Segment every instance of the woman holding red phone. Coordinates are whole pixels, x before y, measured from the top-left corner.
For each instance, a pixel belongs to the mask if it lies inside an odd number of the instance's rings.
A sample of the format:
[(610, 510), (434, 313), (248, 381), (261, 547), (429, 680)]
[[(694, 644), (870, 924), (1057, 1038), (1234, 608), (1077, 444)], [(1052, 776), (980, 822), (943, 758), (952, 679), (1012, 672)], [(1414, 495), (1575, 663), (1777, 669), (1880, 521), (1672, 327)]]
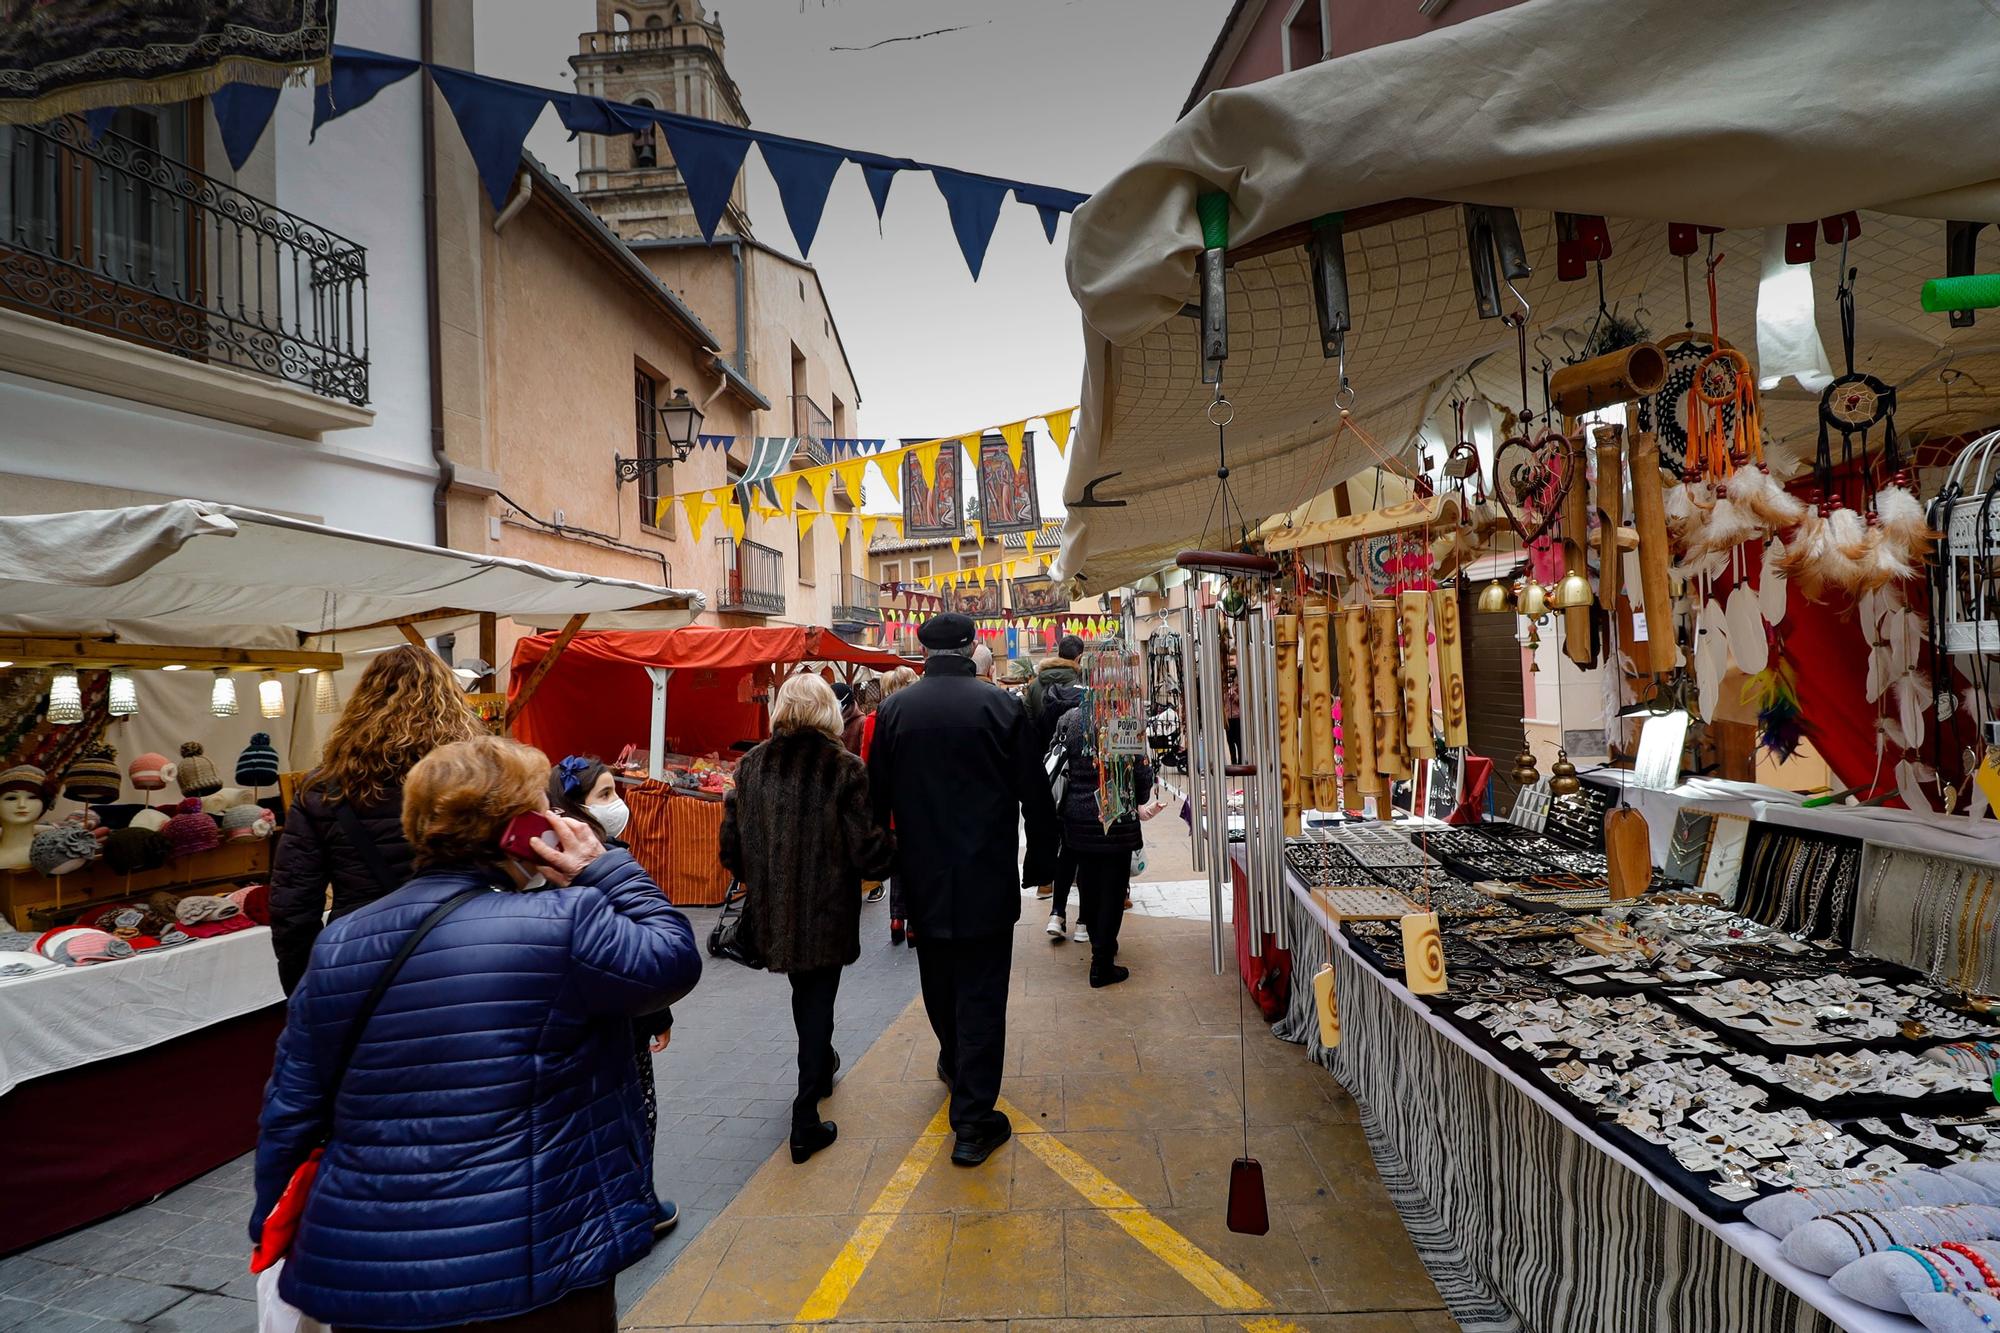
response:
[[(402, 888), (328, 925), (291, 1000), (261, 1118), (251, 1242), (295, 1223), (277, 1285), (286, 1302), (335, 1329), (615, 1330), (614, 1276), (650, 1249), (657, 1215), (649, 1161), (637, 1150), (644, 1114), (631, 1043), (633, 1022), (676, 1001), (698, 981), (702, 965), (689, 924), (626, 851), (606, 848), (589, 824), (547, 811), (548, 762), (538, 751), (497, 737), (447, 744), (416, 764), (403, 784), (403, 824), (417, 872)], [(272, 1213), (297, 1174), (303, 1208)]]

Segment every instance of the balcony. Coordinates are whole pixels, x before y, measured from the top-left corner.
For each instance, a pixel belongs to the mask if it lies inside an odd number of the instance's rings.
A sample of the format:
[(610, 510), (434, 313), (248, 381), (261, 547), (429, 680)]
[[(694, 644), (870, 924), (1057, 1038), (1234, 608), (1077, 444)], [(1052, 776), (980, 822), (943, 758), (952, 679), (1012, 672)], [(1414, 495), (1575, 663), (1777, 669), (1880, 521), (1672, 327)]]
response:
[(857, 626), (879, 624), (882, 618), (879, 608), (881, 589), (879, 584), (857, 575), (845, 576), (842, 590), (845, 594), (845, 598), (837, 597), (831, 613), (836, 627), (843, 625)]
[(832, 460), (823, 441), (833, 434), (831, 418), (807, 396), (795, 394), (792, 398), (794, 414), (794, 432), (800, 441), (794, 457), (811, 466), (820, 466)]
[(674, 30), (666, 27), (624, 30), (599, 30), (580, 34), (581, 47), (585, 54), (602, 55), (658, 51), (676, 47), (685, 48), (688, 44), (684, 38), (676, 38)]
[(771, 616), (784, 614), (786, 606), (782, 552), (751, 541), (738, 542), (726, 537), (718, 540), (723, 562), (723, 586), (718, 589), (716, 609), (721, 612)]
[[(42, 126), (0, 126), (0, 310), (10, 309), (196, 362), (241, 371), (358, 408), (369, 400), (366, 249), (347, 239), (193, 169), (154, 147), (109, 131), (92, 144), (76, 119), (61, 119)], [(327, 416), (333, 424), (357, 424), (350, 408)]]

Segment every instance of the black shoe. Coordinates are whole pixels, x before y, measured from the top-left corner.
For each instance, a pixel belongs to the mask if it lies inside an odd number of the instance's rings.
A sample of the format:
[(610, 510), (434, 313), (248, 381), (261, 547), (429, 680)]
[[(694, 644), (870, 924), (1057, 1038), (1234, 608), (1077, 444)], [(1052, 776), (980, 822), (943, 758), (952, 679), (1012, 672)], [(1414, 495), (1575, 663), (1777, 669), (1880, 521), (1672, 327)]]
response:
[(817, 1126), (803, 1131), (794, 1130), (790, 1139), (791, 1157), (794, 1164), (802, 1164), (819, 1151), (833, 1144), (837, 1138), (837, 1125), (831, 1121), (822, 1121)]
[(1092, 966), (1088, 982), (1092, 988), (1101, 988), (1123, 982), (1129, 978), (1130, 972), (1128, 968), (1114, 964), (1102, 966)]
[(985, 1134), (973, 1138), (959, 1137), (956, 1141), (951, 1157), (953, 1165), (967, 1167), (980, 1165), (1012, 1136), (1011, 1124), (1003, 1119), (992, 1129)]
[(833, 1054), (832, 1070), (825, 1081), (820, 1092), (820, 1098), (825, 1099), (831, 1096), (834, 1088), (837, 1075), (841, 1067), (841, 1058), (839, 1053), (836, 1049)]
[(673, 1202), (662, 1200), (659, 1204), (659, 1214), (652, 1226), (652, 1233), (655, 1238), (663, 1236), (673, 1229), (678, 1223), (678, 1208)]

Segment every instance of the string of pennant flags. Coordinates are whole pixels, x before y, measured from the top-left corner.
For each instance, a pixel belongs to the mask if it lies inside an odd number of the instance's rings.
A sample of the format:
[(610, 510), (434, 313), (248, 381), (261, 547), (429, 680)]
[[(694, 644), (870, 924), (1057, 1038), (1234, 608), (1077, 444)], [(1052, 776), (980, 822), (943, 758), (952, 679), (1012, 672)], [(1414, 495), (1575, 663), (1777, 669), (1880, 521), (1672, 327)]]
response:
[[(1029, 423), (1041, 419), (1059, 454), (1066, 452), (1075, 406), (1031, 415), (999, 426), (888, 448), (879, 440), (842, 440), (845, 450), (830, 449), (836, 461), (793, 471), (785, 471), (799, 442), (798, 437), (756, 437), (743, 476), (728, 485), (663, 496), (656, 502), (655, 525), (664, 526), (670, 505), (679, 504), (695, 540), (700, 541), (709, 516), (719, 515), (733, 540), (742, 541), (750, 514), (766, 519), (790, 518), (803, 538), (822, 518), (831, 524), (841, 542), (857, 527), (865, 550), (881, 523), (890, 524), (901, 538), (908, 533), (904, 515), (838, 511), (828, 504), (829, 488), (837, 479), (853, 504), (860, 504), (868, 469), (873, 468), (900, 501), (908, 459), (914, 458), (926, 487), (935, 486), (939, 459), (947, 447), (963, 450), (976, 463), (984, 436), (991, 430), (1002, 436), (1012, 467), (1020, 468)], [(734, 435), (699, 435), (700, 447), (726, 450), (738, 440)], [(978, 520), (966, 521), (967, 534), (975, 541), (985, 540)], [(1033, 556), (1038, 534), (1032, 530), (1022, 534), (1029, 557)], [(937, 580), (975, 572), (966, 569), (930, 576)], [(949, 538), (955, 556), (965, 536)]]

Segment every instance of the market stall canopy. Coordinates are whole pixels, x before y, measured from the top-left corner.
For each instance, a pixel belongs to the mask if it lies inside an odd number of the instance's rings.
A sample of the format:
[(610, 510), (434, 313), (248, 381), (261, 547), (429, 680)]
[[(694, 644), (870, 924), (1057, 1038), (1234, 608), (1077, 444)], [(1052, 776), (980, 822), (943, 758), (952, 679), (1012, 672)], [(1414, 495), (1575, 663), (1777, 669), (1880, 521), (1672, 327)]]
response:
[[(1785, 226), (1859, 210), (1862, 230), (1845, 255), (1858, 270), (1858, 367), (1898, 386), (1903, 432), (1967, 430), (2000, 416), (2000, 343), (1990, 316), (1959, 330), (1918, 306), (1922, 280), (1945, 273), (1945, 219), (2000, 220), (2000, 83), (1989, 75), (2000, 15), (1978, 0), (1891, 5), (1859, 0), (1690, 7), (1681, 0), (1534, 0), (1492, 15), (1209, 97), (1075, 214), (1067, 270), (1086, 325), (1083, 405), (1064, 494), (1069, 507), (1056, 574), (1098, 593), (1158, 567), (1214, 526), (1216, 447), (1190, 307), (1203, 240), (1196, 197), (1220, 190), (1231, 199), (1227, 392), (1236, 410), (1228, 435), (1231, 488), (1252, 525), (1379, 461), (1360, 434), (1339, 430), (1336, 365), (1323, 355), (1304, 240), (1313, 219), (1343, 214), (1352, 324), (1345, 363), (1358, 395), (1352, 418), (1393, 454), (1455, 394), (1521, 405), (1513, 332), (1475, 309), (1461, 203), (1517, 208), (1533, 275), (1515, 285), (1532, 310), (1531, 331), (1584, 333), (1598, 314), (1597, 282), (1555, 280), (1555, 211), (1607, 218), (1614, 256), (1602, 265), (1607, 300), (1660, 336), (1708, 322), (1701, 254), (1692, 259), (1692, 299), (1684, 304), (1683, 262), (1667, 253), (1666, 223), (1714, 225), (1723, 334), (1749, 355), (1758, 348), (1755, 308)], [(1791, 385), (1766, 393), (1768, 429), (1811, 450), (1817, 394)], [(1820, 338), (1840, 370), (1835, 246), (1823, 243), (1811, 274)]]
[(0, 517), (0, 627), (30, 633), (96, 632), (129, 626), (174, 632), (239, 627), (281, 627), (304, 636), (388, 622), (488, 612), (525, 618), (643, 610), (683, 624), (704, 605), (698, 592), (571, 572), (523, 561), (404, 542), (239, 507), (189, 500), (139, 507)]
[[(837, 663), (889, 670), (908, 664), (897, 655), (848, 643), (827, 628), (798, 626), (756, 628), (687, 627), (663, 632), (581, 632), (557, 652), (562, 636), (545, 634), (525, 638), (515, 646), (510, 674), (510, 723), (514, 736), (556, 758), (572, 753), (611, 758), (631, 744), (652, 749), (655, 765), (665, 750), (694, 755), (727, 751), (733, 744), (762, 738), (763, 716), (753, 675), (758, 669), (811, 663)], [(657, 692), (651, 670), (661, 671)]]

